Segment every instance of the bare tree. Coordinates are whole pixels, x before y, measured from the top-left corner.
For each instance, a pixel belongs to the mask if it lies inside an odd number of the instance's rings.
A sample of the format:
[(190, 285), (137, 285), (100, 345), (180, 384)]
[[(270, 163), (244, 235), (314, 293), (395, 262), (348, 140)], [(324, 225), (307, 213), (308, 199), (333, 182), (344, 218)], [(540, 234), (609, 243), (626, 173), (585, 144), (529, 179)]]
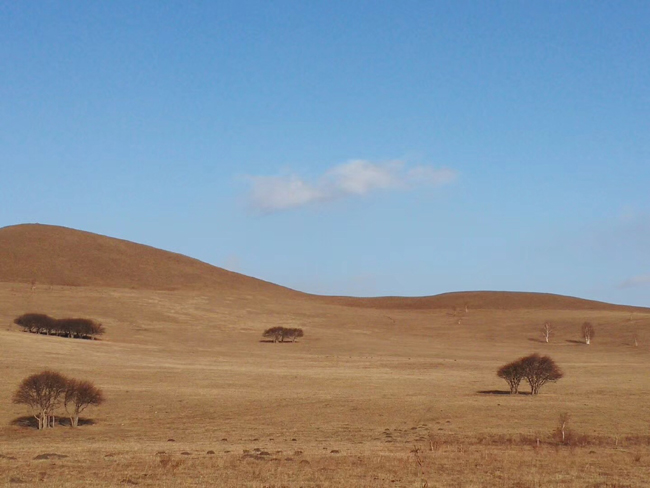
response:
[(59, 373), (49, 370), (34, 374), (24, 379), (19, 386), (13, 397), (13, 403), (18, 404), (24, 404), (32, 408), (34, 417), (37, 419), (39, 430), (54, 427), (54, 410), (60, 403), (62, 395), (65, 393), (68, 381), (66, 377)]
[(519, 385), (523, 377), (524, 372), (520, 361), (518, 360), (507, 364), (501, 367), (497, 372), (497, 376), (505, 380), (509, 384), (511, 394), (518, 394)]
[(590, 345), (591, 342), (595, 335), (595, 333), (593, 325), (589, 322), (584, 322), (581, 329), (583, 338), (585, 342), (585, 344)]
[(558, 430), (561, 438), (561, 442), (564, 444), (567, 438), (567, 428), (569, 421), (571, 417), (569, 413), (565, 412), (560, 414), (558, 422)]
[(104, 397), (102, 391), (89, 381), (81, 381), (72, 379), (68, 381), (64, 397), (64, 407), (69, 418), (71, 427), (77, 427), (80, 413), (85, 410), (88, 406), (98, 406), (104, 402)]
[(553, 360), (547, 356), (541, 356), (537, 353), (524, 357), (519, 360), (522, 368), (523, 376), (528, 382), (531, 388), (531, 395), (537, 395), (541, 386), (550, 381), (553, 382), (559, 380), (564, 376), (563, 373)]
[(549, 343), (551, 335), (552, 335), (553, 329), (550, 321), (546, 321), (543, 326), (542, 328), (542, 332), (546, 343)]

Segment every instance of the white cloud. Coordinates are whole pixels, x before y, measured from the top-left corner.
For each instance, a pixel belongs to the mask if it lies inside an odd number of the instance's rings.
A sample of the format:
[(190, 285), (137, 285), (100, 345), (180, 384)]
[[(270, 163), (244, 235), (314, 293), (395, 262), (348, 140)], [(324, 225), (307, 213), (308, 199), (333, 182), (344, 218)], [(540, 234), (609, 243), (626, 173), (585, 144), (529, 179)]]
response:
[(363, 160), (353, 160), (347, 163), (336, 166), (327, 172), (326, 176), (330, 178), (334, 184), (335, 189), (342, 194), (360, 195), (364, 195), (376, 189), (387, 189), (400, 187), (402, 183), (402, 177), (399, 172), (405, 164), (398, 161), (377, 164)]
[(457, 176), (456, 172), (447, 168), (438, 169), (430, 166), (416, 166), (408, 169), (403, 161), (393, 161), (378, 163), (362, 160), (352, 160), (346, 163), (335, 166), (327, 171), (312, 183), (308, 182), (296, 175), (284, 176), (250, 176), (246, 179), (250, 184), (249, 203), (252, 208), (263, 213), (268, 213), (296, 208), (316, 203), (356, 196), (363, 196), (379, 190), (407, 190), (423, 186), (435, 187), (451, 183)]
[(641, 275), (633, 277), (626, 280), (619, 285), (619, 288), (630, 288), (650, 286), (650, 275)]
[(321, 189), (307, 183), (296, 176), (291, 176), (286, 178), (280, 177), (255, 176), (249, 178), (251, 185), (249, 197), (249, 202), (252, 207), (260, 211), (269, 212), (283, 210), (302, 206), (317, 201), (328, 199), (328, 195)]

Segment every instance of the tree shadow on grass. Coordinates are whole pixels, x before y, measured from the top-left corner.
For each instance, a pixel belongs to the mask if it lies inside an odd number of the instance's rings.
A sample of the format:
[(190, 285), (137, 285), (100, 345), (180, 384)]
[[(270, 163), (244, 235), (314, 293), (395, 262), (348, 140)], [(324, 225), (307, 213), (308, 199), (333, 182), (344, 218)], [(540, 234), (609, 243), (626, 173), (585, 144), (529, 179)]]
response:
[[(485, 395), (511, 395), (510, 391), (508, 390), (481, 390), (483, 391), (478, 391), (477, 393)], [(529, 395), (532, 393), (528, 392), (523, 392), (519, 391), (517, 395)]]
[(32, 416), (22, 416), (16, 418), (10, 422), (11, 425), (16, 426), (28, 428), (32, 428), (37, 429), (38, 427), (38, 423), (37, 419)]
[[(297, 343), (300, 341), (292, 341), (288, 340), (286, 341), (278, 341), (275, 343), (281, 344), (279, 343), (286, 344)], [(274, 341), (273, 340), (263, 339), (258, 341), (261, 343), (274, 343)]]
[(547, 343), (545, 342), (547, 341), (536, 338), (529, 338), (527, 339), (532, 342), (543, 343)]
[[(10, 422), (11, 425), (25, 428), (38, 429), (38, 421), (35, 417), (31, 416), (22, 416), (16, 418)], [(66, 417), (55, 416), (54, 423), (55, 426), (64, 426), (69, 427), (71, 424), (70, 419)], [(80, 416), (78, 424), (79, 427), (86, 425), (95, 425), (96, 422), (92, 419), (82, 418)]]
[(584, 340), (575, 340), (569, 339), (565, 342), (576, 344), (582, 345), (586, 345), (585, 344)]

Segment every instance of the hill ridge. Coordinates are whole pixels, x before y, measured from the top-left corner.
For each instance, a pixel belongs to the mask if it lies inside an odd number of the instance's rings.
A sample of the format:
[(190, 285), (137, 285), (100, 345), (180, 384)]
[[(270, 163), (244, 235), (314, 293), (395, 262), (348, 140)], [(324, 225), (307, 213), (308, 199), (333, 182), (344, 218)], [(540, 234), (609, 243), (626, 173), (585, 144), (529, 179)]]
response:
[(348, 306), (364, 308), (428, 310), (433, 309), (449, 309), (463, 311), (467, 308), (469, 313), (474, 309), (510, 310), (515, 309), (582, 310), (623, 310), (650, 313), (650, 308), (615, 304), (569, 296), (549, 293), (512, 291), (457, 291), (428, 296), (412, 297), (389, 296), (381, 297), (359, 298), (339, 296), (323, 297), (326, 301)]
[(421, 297), (380, 297), (364, 298), (307, 294), (276, 284), (227, 270), (184, 255), (129, 241), (65, 227), (43, 224), (21, 224), (0, 228), (0, 282), (35, 283), (51, 285), (123, 288), (159, 290), (216, 291), (229, 294), (282, 296), (318, 301), (328, 304), (360, 308), (425, 310), (432, 309), (513, 309), (622, 310), (650, 313), (650, 308), (619, 305), (548, 293), (492, 291), (453, 292)]

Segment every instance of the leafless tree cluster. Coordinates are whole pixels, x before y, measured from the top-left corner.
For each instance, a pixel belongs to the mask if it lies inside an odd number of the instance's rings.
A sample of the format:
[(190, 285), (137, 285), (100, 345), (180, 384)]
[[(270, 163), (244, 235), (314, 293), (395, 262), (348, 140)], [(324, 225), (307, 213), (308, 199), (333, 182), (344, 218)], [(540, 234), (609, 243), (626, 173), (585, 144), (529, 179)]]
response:
[[(593, 325), (589, 322), (584, 322), (581, 327), (581, 335), (586, 345), (590, 345), (592, 340), (595, 336), (595, 330)], [(552, 336), (554, 335), (555, 329), (550, 321), (546, 321), (541, 328), (541, 332), (546, 343), (549, 343)], [(633, 338), (634, 344), (638, 346), (638, 339), (635, 334)]]
[(497, 376), (505, 380), (509, 385), (511, 394), (516, 394), (519, 390), (519, 385), (522, 379), (526, 379), (530, 386), (532, 395), (537, 395), (540, 389), (545, 383), (557, 381), (563, 377), (563, 373), (553, 360), (547, 356), (541, 356), (535, 353), (502, 366), (497, 372)]
[(53, 335), (62, 337), (92, 339), (99, 335), (103, 334), (105, 330), (102, 325), (89, 319), (79, 318), (73, 318), (55, 319), (44, 314), (36, 313), (28, 313), (17, 317), (14, 321), (15, 324), (23, 328), (24, 331), (40, 334)]
[(263, 337), (268, 338), (272, 338), (274, 342), (285, 342), (285, 339), (295, 342), (296, 339), (304, 336), (304, 333), (302, 329), (298, 328), (273, 327), (264, 331)]
[(100, 405), (105, 400), (102, 391), (89, 381), (81, 381), (67, 377), (57, 372), (47, 370), (40, 373), (34, 374), (24, 379), (20, 384), (13, 397), (13, 403), (28, 405), (32, 410), (33, 416), (38, 420), (38, 429), (54, 428), (55, 422), (55, 412), (62, 405), (70, 422), (70, 427), (77, 427), (79, 423), (79, 416), (87, 407)]

